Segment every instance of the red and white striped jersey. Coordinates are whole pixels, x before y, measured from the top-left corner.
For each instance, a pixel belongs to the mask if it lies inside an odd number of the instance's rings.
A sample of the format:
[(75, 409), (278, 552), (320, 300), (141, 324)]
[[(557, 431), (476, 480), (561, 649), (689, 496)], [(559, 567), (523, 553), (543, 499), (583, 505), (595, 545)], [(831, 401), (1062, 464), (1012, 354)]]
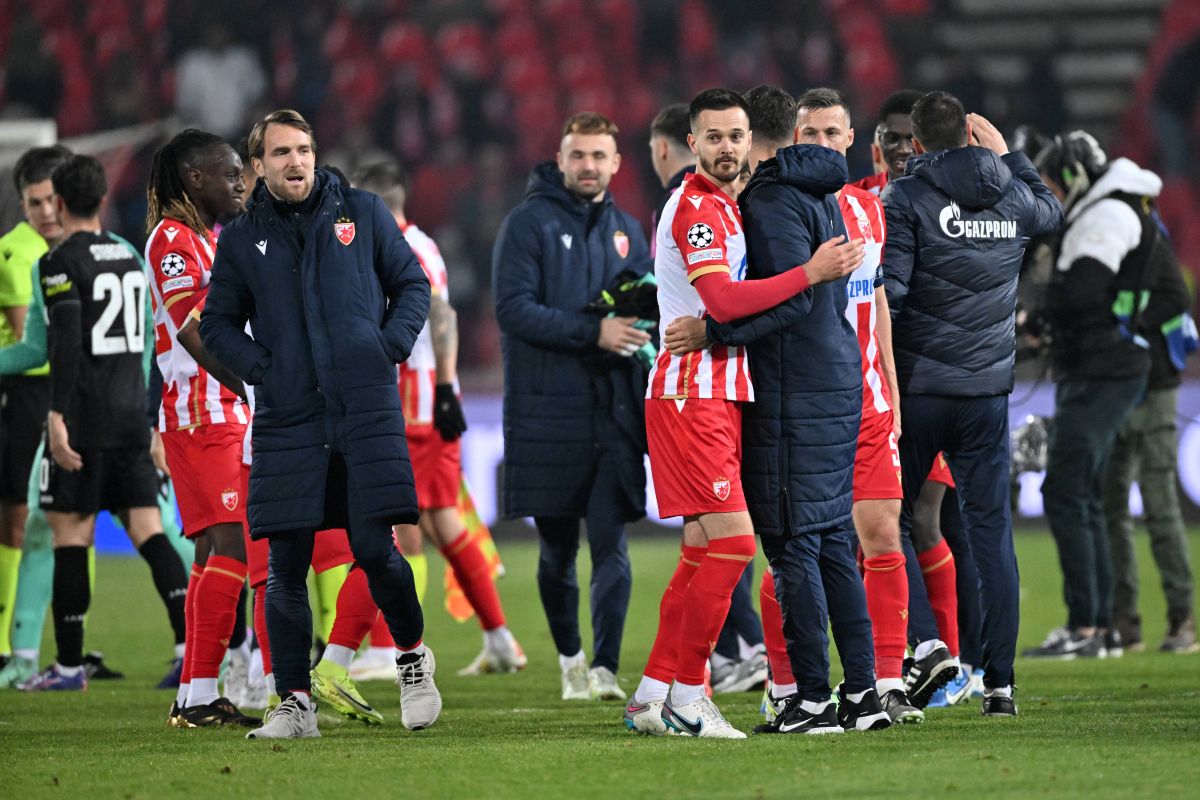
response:
[(857, 333), (863, 365), (863, 418), (888, 411), (890, 407), (890, 391), (881, 368), (876, 331), (877, 311), (875, 300), (875, 288), (882, 285), (881, 257), (885, 240), (885, 223), (881, 203), (876, 196), (853, 185), (846, 185), (839, 196), (838, 201), (850, 239), (863, 238), (865, 246), (864, 261), (851, 275), (847, 284), (848, 301), (845, 314)]
[[(658, 283), (657, 293), (661, 324), (666, 327), (674, 319), (685, 316), (706, 317), (707, 311), (693, 283), (698, 277), (715, 272), (729, 272), (732, 280), (744, 280), (746, 269), (746, 243), (739, 209), (735, 202), (700, 174), (688, 174), (679, 192), (673, 194), (665, 207), (656, 232), (655, 272)], [(651, 371), (646, 398), (651, 399), (720, 399), (749, 402), (754, 400), (746, 348), (714, 344), (710, 348), (676, 357), (662, 346)]]
[(248, 416), (240, 399), (202, 369), (177, 341), (178, 332), (190, 312), (206, 295), (214, 256), (214, 246), (208, 236), (201, 236), (177, 219), (164, 218), (152, 231), (146, 245), (145, 258), (152, 298), (155, 328), (156, 360), (163, 377), (163, 396), (159, 426), (162, 431), (187, 429), (208, 424), (247, 424)]
[[(436, 377), (436, 365), (429, 323), (427, 320), (416, 341), (407, 361), (399, 366), (399, 387), (401, 395), (401, 402), (406, 424), (432, 424)], [(447, 270), (440, 251), (433, 239), (413, 224), (408, 224), (401, 229), (406, 240), (417, 257), (430, 283), (432, 296), (448, 300)]]
[(879, 196), (886, 185), (888, 181), (888, 174), (886, 170), (885, 171), (873, 174), (851, 184), (850, 186), (866, 191), (875, 196)]

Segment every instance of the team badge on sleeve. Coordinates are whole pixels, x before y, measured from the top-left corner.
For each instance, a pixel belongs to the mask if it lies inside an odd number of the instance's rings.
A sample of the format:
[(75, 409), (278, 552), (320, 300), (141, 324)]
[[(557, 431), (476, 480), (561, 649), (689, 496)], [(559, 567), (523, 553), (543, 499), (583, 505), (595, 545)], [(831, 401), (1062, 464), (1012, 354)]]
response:
[(705, 248), (712, 244), (714, 237), (714, 233), (711, 227), (704, 223), (695, 223), (689, 229), (687, 233), (687, 241), (692, 247), (699, 248)]
[(354, 222), (345, 217), (340, 217), (334, 224), (334, 229), (335, 235), (339, 242), (346, 246), (350, 245), (355, 236), (355, 226)]
[(623, 259), (627, 257), (629, 252), (629, 238), (624, 232), (617, 230), (613, 235), (613, 242), (615, 249), (619, 256)]
[(170, 278), (175, 278), (181, 276), (186, 270), (186, 263), (182, 256), (176, 253), (169, 253), (164, 256), (160, 262), (160, 269), (164, 275)]

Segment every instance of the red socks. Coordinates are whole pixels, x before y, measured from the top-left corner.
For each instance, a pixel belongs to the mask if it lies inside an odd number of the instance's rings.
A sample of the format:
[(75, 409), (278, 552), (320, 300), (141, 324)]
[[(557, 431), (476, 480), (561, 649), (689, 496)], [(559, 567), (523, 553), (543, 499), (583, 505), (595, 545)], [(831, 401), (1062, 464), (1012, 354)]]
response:
[(929, 599), (941, 636), (952, 656), (959, 656), (958, 610), (957, 605), (956, 568), (952, 553), (946, 541), (942, 538), (934, 547), (917, 555), (923, 573)]
[(708, 548), (683, 545), (681, 557), (660, 602), (658, 630), (643, 674), (647, 677), (669, 684), (675, 678), (681, 622), (686, 591)]
[(184, 661), (180, 680), (180, 684), (189, 684), (192, 672), (191, 666), (195, 650), (195, 626), (197, 618), (196, 606), (197, 590), (198, 583), (203, 571), (202, 567), (194, 563), (191, 567), (185, 600), (185, 648)]
[(706, 554), (692, 578), (683, 601), (683, 611), (675, 679), (680, 684), (698, 686), (704, 684), (704, 669), (727, 615), (733, 589), (756, 552), (756, 543), (753, 535), (739, 535), (709, 541)]
[(253, 617), (253, 623), (256, 639), (261, 654), (264, 676), (272, 673), (269, 638), (266, 623), (265, 581), (254, 588), (255, 593)]
[(772, 683), (776, 685), (787, 685), (796, 683), (786, 648), (781, 608), (776, 597), (773, 573), (764, 569), (760, 585), (760, 606), (764, 637), (771, 673)]
[(195, 608), (198, 612), (194, 630), (194, 640), (188, 644), (194, 646), (195, 653), (191, 667), (191, 678), (218, 678), (220, 665), (225, 655), (235, 620), (238, 596), (247, 575), (247, 564), (234, 559), (217, 555), (210, 555), (197, 584)]
[(370, 632), (370, 646), (374, 648), (394, 648), (396, 646), (386, 621), (381, 612), (378, 612)]
[(328, 643), (345, 647), (356, 651), (370, 631), (377, 617), (382, 617), (370, 592), (368, 581), (363, 570), (354, 565), (349, 572), (339, 592), (336, 603), (336, 612)]
[(450, 565), (465, 595), (478, 616), (483, 630), (493, 630), (505, 625), (505, 618), (487, 558), (477, 542), (465, 529), (452, 543), (439, 549)]
[(903, 662), (907, 641), (908, 609), (908, 585), (903, 552), (895, 552), (868, 558), (863, 561), (865, 594), (873, 632), (876, 675), (878, 679), (899, 678), (903, 675)]

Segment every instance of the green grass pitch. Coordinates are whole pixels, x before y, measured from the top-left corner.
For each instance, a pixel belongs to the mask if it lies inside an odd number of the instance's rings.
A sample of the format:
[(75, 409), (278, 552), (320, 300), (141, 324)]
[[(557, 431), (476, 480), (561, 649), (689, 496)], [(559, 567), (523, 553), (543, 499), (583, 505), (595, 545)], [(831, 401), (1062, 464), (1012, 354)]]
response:
[[(87, 641), (128, 677), (120, 682), (94, 682), (86, 695), (26, 695), (13, 691), (0, 692), (0, 797), (224, 797), (361, 798), (802, 797), (1001, 796), (1158, 797), (1195, 796), (1200, 782), (1200, 655), (1174, 656), (1153, 652), (1163, 635), (1163, 602), (1144, 536), (1139, 539), (1148, 652), (1088, 663), (1017, 663), (1019, 719), (983, 719), (976, 704), (930, 711), (925, 725), (829, 737), (755, 737), (739, 742), (637, 737), (623, 729), (620, 704), (560, 702), (556, 655), (541, 612), (534, 579), (537, 546), (528, 540), (500, 542), (509, 575), (499, 583), (511, 626), (531, 659), (521, 675), (459, 678), (453, 673), (475, 655), (481, 643), (476, 623), (454, 623), (441, 608), (440, 560), (431, 555), (434, 574), (427, 603), (427, 641), (438, 656), (445, 709), (436, 727), (411, 734), (400, 725), (396, 688), (388, 683), (365, 684), (364, 693), (388, 718), (381, 728), (322, 722), (323, 739), (274, 743), (245, 741), (237, 730), (167, 730), (163, 724), (172, 695), (153, 689), (169, 655), (166, 621), (144, 565), (134, 558), (101, 558)], [(632, 691), (654, 635), (659, 597), (678, 552), (672, 539), (635, 537), (631, 544), (635, 581), (620, 670), (624, 687)], [(1017, 535), (1023, 586), (1021, 648), (1035, 643), (1063, 618), (1056, 553), (1046, 532), (1026, 531)], [(729, 720), (746, 730), (758, 721), (759, 694), (717, 697)], [(580, 560), (580, 579), (587, 583), (586, 547)], [(1200, 536), (1192, 535), (1193, 552), (1200, 552)], [(54, 652), (48, 635), (43, 657)]]

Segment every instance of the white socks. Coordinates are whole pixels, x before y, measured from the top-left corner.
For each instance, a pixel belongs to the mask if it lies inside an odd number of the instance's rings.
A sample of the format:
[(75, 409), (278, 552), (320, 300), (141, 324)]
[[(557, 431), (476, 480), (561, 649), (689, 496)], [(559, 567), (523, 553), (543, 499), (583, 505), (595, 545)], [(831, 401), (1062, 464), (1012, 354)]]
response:
[(559, 655), (560, 668), (565, 671), (578, 666), (586, 666), (586, 658), (584, 653), (581, 649), (577, 654), (570, 656)]
[(905, 686), (902, 678), (884, 678), (876, 680), (876, 689), (880, 697), (889, 691), (896, 690), (905, 691)]
[(643, 675), (637, 689), (634, 694), (634, 699), (636, 702), (643, 703), (654, 701), (664, 701), (667, 697), (670, 688), (670, 684)]
[(670, 698), (672, 706), (680, 706), (701, 700), (705, 695), (704, 689), (703, 685), (687, 685), (676, 682), (672, 685), (670, 692)]
[(356, 652), (344, 646), (331, 644), (326, 646), (322, 655), (322, 660), (331, 662), (344, 669), (348, 670)]

